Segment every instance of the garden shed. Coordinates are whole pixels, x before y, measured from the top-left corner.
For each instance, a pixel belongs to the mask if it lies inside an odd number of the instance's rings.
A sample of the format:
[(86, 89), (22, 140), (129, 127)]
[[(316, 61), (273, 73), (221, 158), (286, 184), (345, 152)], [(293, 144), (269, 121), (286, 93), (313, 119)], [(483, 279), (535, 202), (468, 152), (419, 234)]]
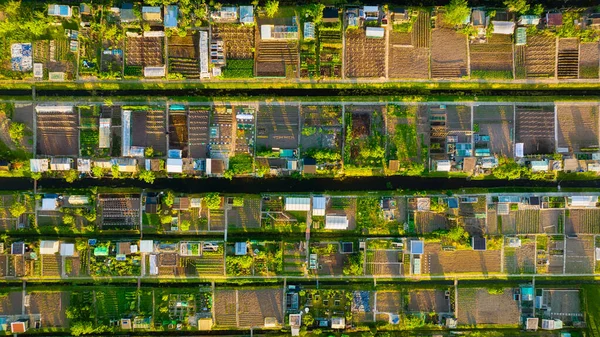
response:
[(166, 7), (165, 20), (164, 24), (165, 28), (176, 28), (178, 23), (178, 6), (176, 5), (168, 5)]
[(169, 158), (167, 160), (166, 167), (167, 173), (182, 173), (183, 171), (183, 159)]
[(143, 6), (142, 9), (142, 17), (144, 21), (162, 22), (161, 9), (160, 7), (156, 6)]
[(154, 249), (154, 247), (153, 240), (140, 240), (140, 253), (152, 253)]
[(70, 18), (72, 15), (72, 11), (71, 7), (67, 5), (49, 4), (48, 7), (48, 16), (54, 16), (66, 18)]
[(253, 10), (253, 6), (249, 5), (245, 6), (240, 6), (240, 22), (244, 24), (253, 24), (254, 22)]
[(568, 198), (569, 206), (570, 207), (578, 207), (591, 208), (595, 208), (597, 203), (598, 203), (598, 196), (573, 196)]
[(247, 243), (245, 242), (236, 242), (235, 245), (235, 255), (238, 256), (242, 256), (247, 254)]
[(367, 27), (366, 30), (366, 37), (369, 38), (384, 38), (385, 34), (385, 32), (384, 28), (380, 27)]
[(41, 210), (44, 211), (54, 211), (58, 209), (58, 201), (56, 197), (53, 197), (49, 198), (43, 198), (42, 201), (42, 205)]
[(48, 171), (49, 165), (49, 160), (47, 159), (30, 159), (30, 168), (31, 172), (36, 173), (40, 173)]
[(472, 246), (474, 251), (484, 251), (487, 249), (487, 245), (486, 238), (480, 237), (473, 237), (472, 240)]
[(410, 244), (410, 253), (414, 255), (419, 255), (424, 253), (424, 241), (418, 240), (411, 240)]
[(325, 229), (342, 230), (344, 230), (348, 228), (349, 222), (347, 216), (343, 215), (328, 215), (326, 216), (325, 225)]
[(493, 34), (512, 35), (514, 32), (515, 26), (514, 22), (500, 21), (492, 21), (493, 29)]
[(11, 245), (11, 254), (14, 255), (23, 255), (25, 252), (25, 243), (23, 242), (16, 242)]
[(77, 160), (77, 171), (83, 173), (87, 173), (91, 171), (91, 159), (87, 159), (79, 158)]
[(70, 170), (72, 165), (73, 159), (69, 158), (51, 158), (50, 161), (50, 170), (55, 171), (66, 171)]
[(40, 241), (40, 254), (43, 255), (51, 255), (55, 254), (59, 252), (59, 241), (49, 240), (42, 240), (44, 241)]
[(538, 25), (540, 21), (540, 17), (536, 15), (523, 15), (519, 17), (518, 25), (532, 25), (536, 26)]

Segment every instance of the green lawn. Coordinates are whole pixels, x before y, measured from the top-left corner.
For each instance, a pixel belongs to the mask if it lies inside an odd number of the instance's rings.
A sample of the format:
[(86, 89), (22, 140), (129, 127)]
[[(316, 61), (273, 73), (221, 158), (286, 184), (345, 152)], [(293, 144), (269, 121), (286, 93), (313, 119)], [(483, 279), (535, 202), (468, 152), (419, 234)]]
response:
[(585, 319), (587, 323), (589, 331), (589, 336), (596, 337), (600, 336), (600, 288), (596, 285), (591, 284), (589, 285), (583, 285), (583, 298), (584, 310), (586, 315)]

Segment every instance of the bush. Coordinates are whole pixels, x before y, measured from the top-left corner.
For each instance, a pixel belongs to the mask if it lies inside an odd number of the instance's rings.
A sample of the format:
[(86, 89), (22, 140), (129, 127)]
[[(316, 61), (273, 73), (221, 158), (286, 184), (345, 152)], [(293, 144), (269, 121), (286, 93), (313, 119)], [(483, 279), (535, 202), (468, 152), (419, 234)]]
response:
[(164, 198), (163, 203), (169, 208), (171, 208), (174, 202), (174, 196), (173, 192), (170, 191), (169, 190)]
[(204, 199), (208, 209), (219, 209), (221, 204), (221, 198), (218, 193), (210, 193), (205, 196)]
[(279, 1), (275, 0), (268, 0), (265, 5), (265, 10), (268, 18), (273, 18), (278, 11), (279, 9)]
[(231, 157), (229, 161), (229, 165), (230, 169), (234, 175), (251, 173), (253, 170), (253, 159), (251, 155), (247, 154), (236, 154), (235, 156)]
[(20, 216), (26, 212), (26, 207), (23, 203), (19, 202), (15, 202), (10, 206), (9, 210), (12, 216), (16, 218), (20, 217)]
[(104, 174), (104, 169), (98, 166), (94, 166), (91, 170), (92, 174), (95, 178), (102, 178)]
[(451, 0), (449, 4), (445, 8), (446, 11), (443, 16), (444, 21), (449, 25), (455, 26), (463, 24), (470, 14), (470, 9), (468, 6), (467, 0)]
[(147, 183), (152, 184), (153, 184), (155, 180), (155, 176), (154, 172), (147, 170), (142, 170), (139, 174), (138, 179)]
[(25, 125), (22, 123), (16, 122), (12, 122), (9, 127), (9, 135), (12, 141), (17, 144), (22, 140), (25, 134)]
[(78, 177), (79, 175), (77, 171), (73, 169), (69, 170), (70, 171), (65, 172), (64, 177), (66, 182), (71, 183), (75, 181)]

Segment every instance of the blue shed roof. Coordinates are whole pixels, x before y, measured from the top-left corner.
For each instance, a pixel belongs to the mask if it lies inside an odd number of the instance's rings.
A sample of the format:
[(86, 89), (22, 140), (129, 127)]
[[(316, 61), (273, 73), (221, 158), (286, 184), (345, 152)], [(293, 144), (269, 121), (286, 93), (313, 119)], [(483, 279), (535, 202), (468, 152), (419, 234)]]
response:
[(173, 28), (177, 27), (178, 21), (178, 6), (174, 5), (170, 5), (168, 6), (167, 7), (167, 12), (165, 17), (164, 26), (168, 28)]

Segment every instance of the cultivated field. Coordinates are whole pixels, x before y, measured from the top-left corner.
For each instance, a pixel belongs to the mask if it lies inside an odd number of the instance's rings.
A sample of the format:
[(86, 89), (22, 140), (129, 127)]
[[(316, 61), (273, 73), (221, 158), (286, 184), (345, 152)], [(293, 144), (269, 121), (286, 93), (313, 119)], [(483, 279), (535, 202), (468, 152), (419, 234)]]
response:
[(237, 327), (237, 290), (216, 290), (214, 293), (214, 309), (216, 321), (215, 324), (219, 326), (230, 327)]
[(215, 106), (210, 117), (209, 140), (209, 148), (211, 155), (211, 157), (216, 158), (227, 156), (233, 151), (235, 138), (234, 132), (235, 118), (232, 107), (227, 105), (228, 106)]
[(583, 321), (584, 314), (582, 313), (581, 297), (579, 289), (559, 289), (549, 290), (543, 289), (543, 304), (549, 308), (547, 315), (552, 319), (559, 319), (566, 324), (571, 324), (575, 321)]
[(257, 127), (257, 148), (264, 147), (268, 149), (272, 148), (291, 149), (295, 149), (298, 147), (299, 125), (299, 110), (297, 106), (273, 104), (261, 105), (258, 112)]
[(430, 37), (431, 26), (430, 21), (430, 14), (426, 12), (419, 12), (418, 16), (410, 33), (404, 33), (391, 31), (389, 39), (389, 68), (388, 72), (390, 78), (429, 78), (429, 59)]
[(565, 272), (568, 274), (590, 274), (594, 273), (595, 267), (595, 245), (593, 236), (580, 236), (576, 238), (566, 238), (566, 249)]
[(164, 108), (158, 107), (150, 107), (146, 110), (142, 111), (132, 111), (131, 116), (131, 146), (152, 147), (155, 155), (165, 155), (167, 152), (167, 145), (166, 134), (167, 128)]
[(306, 245), (304, 241), (298, 242), (283, 242), (283, 269), (284, 273), (291, 274), (299, 274), (303, 275), (305, 271), (306, 251)]
[(29, 306), (24, 308), (27, 314), (41, 314), (41, 323), (43, 327), (64, 327), (68, 326), (68, 320), (66, 316), (66, 309), (68, 308), (70, 300), (70, 293), (66, 292), (32, 292), (28, 294), (29, 296)]
[(467, 51), (467, 40), (466, 35), (449, 28), (437, 28), (432, 31), (431, 60), (431, 78), (459, 78), (468, 75), (468, 67), (467, 62), (468, 58)]
[(283, 324), (283, 314), (282, 310), (283, 300), (282, 288), (275, 288), (273, 289), (239, 290), (237, 295), (239, 310), (239, 327), (243, 327), (247, 328), (257, 326), (263, 326), (267, 317), (275, 318), (279, 325)]
[(579, 42), (577, 38), (561, 38), (558, 45), (557, 74), (558, 79), (577, 79), (579, 75)]
[(188, 156), (188, 127), (187, 122), (188, 114), (184, 111), (180, 112), (176, 111), (169, 111), (169, 149), (178, 149), (182, 150), (182, 155), (184, 158)]
[(385, 38), (367, 38), (365, 30), (361, 29), (354, 29), (346, 31), (346, 44), (345, 57), (346, 77), (358, 78), (373, 77), (385, 77), (385, 47)]
[(256, 76), (263, 77), (277, 77), (298, 78), (298, 71), (297, 67), (299, 60), (298, 45), (298, 41), (270, 41), (260, 40), (257, 47), (256, 68)]
[(439, 243), (425, 243), (425, 253), (422, 258), (422, 274), (439, 275), (457, 273), (480, 273), (485, 274), (501, 272), (500, 255), (500, 251), (489, 250), (481, 252), (469, 250), (446, 251), (442, 250), (442, 245)]
[(193, 158), (206, 158), (208, 150), (209, 136), (209, 124), (211, 107), (189, 107), (189, 113), (188, 117), (189, 121), (188, 135), (189, 145), (189, 156)]
[(515, 135), (517, 143), (524, 143), (524, 155), (543, 154), (551, 154), (555, 152), (555, 129), (554, 108), (551, 106), (516, 106), (516, 130)]
[(598, 42), (593, 42), (591, 43), (581, 43), (579, 51), (579, 78), (586, 79), (598, 79), (599, 73), (600, 51)]
[(36, 129), (37, 135), (37, 154), (41, 155), (56, 156), (77, 156), (79, 153), (79, 133), (77, 128), (79, 124), (78, 115), (74, 112), (65, 113), (63, 112), (41, 112), (37, 114), (37, 125)]
[(403, 268), (402, 259), (402, 250), (369, 250), (366, 254), (366, 258), (367, 264), (366, 269), (366, 273), (370, 275), (402, 275)]
[(467, 324), (471, 325), (490, 324), (515, 325), (519, 324), (520, 320), (520, 311), (518, 306), (518, 302), (513, 299), (514, 289), (505, 288), (501, 294), (489, 294), (488, 289), (474, 288), (459, 288), (457, 301), (458, 303), (458, 324)]
[(588, 148), (600, 146), (599, 139), (600, 135), (599, 130), (598, 109), (598, 105), (569, 105), (557, 104), (557, 121), (558, 147), (568, 147), (573, 152), (580, 152), (582, 148)]
[(254, 33), (255, 27), (253, 26), (228, 24), (212, 24), (212, 39), (214, 40), (223, 39), (226, 59), (250, 59), (254, 58), (254, 40), (255, 36)]
[(565, 222), (565, 234), (569, 235), (576, 234), (600, 234), (600, 209), (570, 209), (569, 211), (570, 213)]
[(377, 299), (376, 303), (378, 312), (381, 312), (397, 314), (403, 311), (403, 293), (400, 291), (377, 291)]
[(513, 64), (513, 44), (510, 35), (505, 35), (493, 34), (487, 41), (487, 43), (472, 43), (469, 48), (470, 56), (470, 61), (471, 71), (473, 75), (477, 75), (480, 72), (484, 74), (489, 71), (506, 73), (508, 78), (512, 78)]
[(527, 38), (527, 44), (524, 55), (526, 76), (530, 78), (543, 77), (555, 77), (556, 59), (556, 40), (554, 36), (536, 35), (529, 35)]
[(445, 214), (436, 213), (427, 211), (416, 211), (415, 214), (415, 229), (416, 233), (422, 234), (426, 233), (430, 233), (436, 230), (448, 229), (447, 218)]
[(164, 65), (164, 38), (160, 37), (147, 37), (138, 36), (134, 37), (128, 37), (126, 41), (126, 53), (125, 58), (127, 66), (140, 66), (144, 67), (149, 66), (160, 66)]
[(545, 209), (541, 210), (540, 217), (540, 233), (558, 233), (558, 225), (562, 220), (564, 211), (555, 209)]
[(254, 198), (244, 197), (243, 207), (233, 207), (227, 211), (228, 220), (228, 224), (236, 228), (245, 229), (256, 229), (261, 227), (260, 214), (260, 199)]
[(189, 31), (187, 35), (184, 37), (174, 34), (168, 38), (168, 55), (169, 73), (175, 73), (182, 74), (185, 78), (196, 79), (200, 79), (199, 50), (199, 38), (196, 32)]
[(483, 136), (489, 136), (489, 141), (487, 144), (491, 153), (509, 157), (513, 157), (514, 147), (513, 141), (514, 125), (514, 109), (512, 105), (480, 105), (474, 107), (473, 119), (474, 129), (479, 130), (478, 133)]

